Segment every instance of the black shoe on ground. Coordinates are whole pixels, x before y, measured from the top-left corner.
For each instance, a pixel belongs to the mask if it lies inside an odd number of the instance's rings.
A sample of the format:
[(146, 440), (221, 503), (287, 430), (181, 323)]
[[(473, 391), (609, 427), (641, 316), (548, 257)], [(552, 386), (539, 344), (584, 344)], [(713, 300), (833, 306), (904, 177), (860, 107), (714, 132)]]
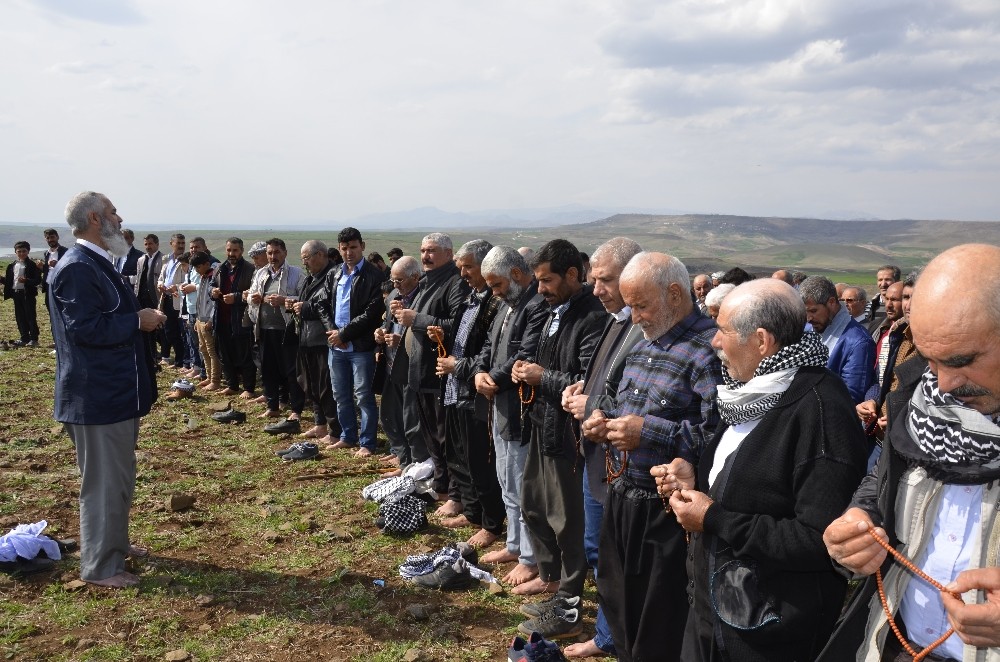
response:
[(318, 456), (318, 447), (316, 444), (307, 442), (308, 443), (298, 443), (294, 444), (286, 451), (278, 452), (284, 461), (288, 462), (300, 460), (313, 459)]
[(287, 419), (280, 422), (267, 425), (263, 428), (265, 432), (274, 435), (287, 433), (290, 434), (298, 434), (301, 430), (300, 421), (297, 419)]
[[(519, 607), (519, 611), (526, 616), (533, 618), (537, 618), (553, 608), (556, 607), (566, 610), (579, 607), (580, 603), (580, 596), (575, 596), (568, 598), (559, 595), (555, 595), (547, 599), (536, 602), (523, 604)], [(530, 635), (530, 631), (525, 633)]]
[(211, 418), (219, 422), (228, 423), (244, 423), (246, 419), (246, 414), (240, 411), (234, 409), (230, 409), (222, 412), (216, 412), (211, 414)]
[(441, 565), (430, 573), (413, 577), (411, 582), (424, 588), (443, 590), (458, 590), (468, 588), (476, 582), (469, 572), (467, 567), (460, 562)]
[(554, 607), (538, 617), (521, 623), (517, 629), (522, 633), (528, 635), (536, 633), (546, 639), (557, 639), (574, 637), (582, 633), (582, 623), (578, 609), (563, 609), (559, 607)]

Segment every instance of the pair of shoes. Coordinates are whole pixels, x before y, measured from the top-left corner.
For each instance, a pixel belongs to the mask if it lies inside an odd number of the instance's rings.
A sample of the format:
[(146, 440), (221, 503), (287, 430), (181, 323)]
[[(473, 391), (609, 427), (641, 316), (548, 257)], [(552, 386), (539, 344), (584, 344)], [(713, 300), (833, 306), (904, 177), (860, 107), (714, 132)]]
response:
[(313, 459), (317, 457), (319, 453), (317, 445), (310, 442), (294, 443), (287, 449), (280, 451), (276, 451), (276, 455), (289, 462), (298, 460)]
[(228, 423), (242, 423), (246, 421), (246, 416), (243, 412), (230, 408), (228, 410), (211, 414), (211, 418), (219, 422)]
[(25, 346), (32, 347), (38, 347), (39, 345), (38, 341), (36, 340), (31, 340), (26, 343)]
[(538, 632), (532, 632), (527, 641), (519, 636), (514, 637), (508, 650), (508, 662), (533, 662), (562, 661), (566, 659), (558, 645), (546, 639)]
[(275, 435), (288, 433), (289, 434), (298, 433), (300, 430), (300, 421), (297, 419), (287, 419), (280, 422), (267, 425), (264, 427), (264, 431), (269, 434)]
[(575, 596), (568, 598), (559, 595), (555, 595), (543, 600), (536, 602), (522, 604), (519, 608), (520, 613), (532, 618), (536, 618), (556, 607), (566, 610), (579, 607), (581, 600), (579, 596)]
[(578, 608), (564, 609), (558, 606), (554, 606), (549, 610), (537, 617), (523, 622), (518, 626), (518, 630), (524, 634), (529, 635), (536, 633), (547, 639), (555, 639), (575, 637), (582, 632), (582, 622)]
[(467, 565), (460, 560), (453, 563), (445, 563), (429, 573), (412, 577), (411, 582), (423, 588), (442, 590), (459, 590), (471, 587), (476, 581), (469, 572)]

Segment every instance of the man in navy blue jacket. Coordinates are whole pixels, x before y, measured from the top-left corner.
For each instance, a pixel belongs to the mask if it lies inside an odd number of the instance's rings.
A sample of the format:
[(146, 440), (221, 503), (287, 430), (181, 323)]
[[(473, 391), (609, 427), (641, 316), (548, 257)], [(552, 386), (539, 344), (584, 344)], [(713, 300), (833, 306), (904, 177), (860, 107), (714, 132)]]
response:
[(128, 252), (117, 210), (105, 195), (84, 191), (67, 204), (66, 217), (77, 242), (48, 274), (52, 330), (57, 352), (54, 418), (64, 424), (75, 446), (81, 477), (80, 501), (81, 579), (95, 585), (118, 588), (136, 585), (139, 578), (124, 570), (127, 555), (143, 555), (144, 549), (129, 547), (128, 521), (136, 474), (135, 450), (141, 416), (147, 414), (156, 398), (155, 372), (141, 331), (151, 332), (164, 323), (166, 315), (152, 308), (140, 309), (138, 300), (114, 268), (114, 258)]

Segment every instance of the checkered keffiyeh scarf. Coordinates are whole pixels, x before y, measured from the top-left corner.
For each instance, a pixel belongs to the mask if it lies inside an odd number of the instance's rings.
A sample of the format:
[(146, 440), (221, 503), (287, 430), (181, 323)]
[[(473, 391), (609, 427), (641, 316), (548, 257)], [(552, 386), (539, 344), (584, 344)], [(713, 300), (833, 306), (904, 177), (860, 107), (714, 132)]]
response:
[(381, 504), (389, 497), (396, 494), (403, 495), (407, 495), (412, 494), (415, 490), (414, 480), (409, 476), (398, 476), (381, 479), (363, 488), (362, 493), (362, 498)]
[(907, 420), (907, 427), (911, 436), (925, 453), (946, 464), (997, 464), (1000, 460), (1000, 428), (996, 421), (965, 405), (956, 397), (940, 391), (937, 377), (928, 369), (923, 375), (920, 383), (911, 398)]
[(763, 359), (749, 382), (740, 382), (730, 376), (724, 365), (722, 370), (725, 385), (717, 388), (717, 403), (720, 416), (728, 425), (736, 425), (760, 418), (778, 402), (793, 380), (798, 368), (808, 366), (825, 367), (830, 353), (823, 343), (819, 334), (807, 331), (797, 343), (781, 348), (777, 353)]
[(376, 523), (377, 527), (385, 533), (404, 534), (412, 533), (428, 525), (426, 514), (426, 503), (418, 498), (407, 494), (393, 493), (381, 502)]

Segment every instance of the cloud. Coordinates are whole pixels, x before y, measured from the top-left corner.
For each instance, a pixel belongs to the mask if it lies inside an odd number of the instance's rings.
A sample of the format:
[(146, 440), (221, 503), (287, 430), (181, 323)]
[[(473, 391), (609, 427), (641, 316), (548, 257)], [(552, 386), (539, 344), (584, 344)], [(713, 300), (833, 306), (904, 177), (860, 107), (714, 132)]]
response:
[(132, 0), (29, 0), (29, 3), (50, 13), (75, 19), (80, 19), (103, 24), (120, 26), (125, 25), (136, 25), (144, 23), (145, 19)]
[(47, 71), (51, 73), (72, 75), (89, 74), (108, 69), (108, 65), (95, 62), (87, 62), (77, 61), (57, 63), (49, 67)]

